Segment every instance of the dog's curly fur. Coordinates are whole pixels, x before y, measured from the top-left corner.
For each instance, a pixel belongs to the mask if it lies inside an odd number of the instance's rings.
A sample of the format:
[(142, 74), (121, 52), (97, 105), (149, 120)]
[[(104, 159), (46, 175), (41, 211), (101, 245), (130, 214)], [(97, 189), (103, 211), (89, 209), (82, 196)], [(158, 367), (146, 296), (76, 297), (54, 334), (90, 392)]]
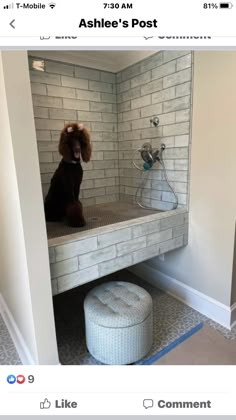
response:
[(60, 221), (66, 218), (68, 225), (75, 227), (83, 227), (86, 223), (83, 214), (83, 210), (81, 202), (79, 200), (80, 187), (83, 176), (83, 170), (80, 161), (80, 155), (84, 162), (89, 162), (91, 155), (91, 149), (90, 136), (87, 129), (76, 123), (71, 124), (67, 124), (61, 132), (59, 144), (59, 152), (62, 157), (61, 161), (51, 180), (50, 187), (44, 203), (46, 221)]

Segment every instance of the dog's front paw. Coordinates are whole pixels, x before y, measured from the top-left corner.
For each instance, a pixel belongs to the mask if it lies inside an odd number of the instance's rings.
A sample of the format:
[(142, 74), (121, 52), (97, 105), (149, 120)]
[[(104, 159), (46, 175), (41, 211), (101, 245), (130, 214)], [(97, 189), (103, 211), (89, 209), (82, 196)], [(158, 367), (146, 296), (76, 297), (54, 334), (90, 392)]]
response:
[(74, 227), (84, 227), (86, 224), (85, 220), (83, 216), (82, 206), (80, 202), (76, 202), (76, 203), (69, 204), (66, 211), (66, 215), (69, 226)]
[(83, 221), (81, 221), (78, 226), (75, 227), (82, 227), (86, 226), (86, 224), (85, 220)]
[(78, 219), (73, 219), (73, 216), (72, 219), (68, 220), (68, 223), (69, 221), (71, 227), (78, 227), (78, 228), (86, 226), (86, 222), (84, 218), (77, 220)]

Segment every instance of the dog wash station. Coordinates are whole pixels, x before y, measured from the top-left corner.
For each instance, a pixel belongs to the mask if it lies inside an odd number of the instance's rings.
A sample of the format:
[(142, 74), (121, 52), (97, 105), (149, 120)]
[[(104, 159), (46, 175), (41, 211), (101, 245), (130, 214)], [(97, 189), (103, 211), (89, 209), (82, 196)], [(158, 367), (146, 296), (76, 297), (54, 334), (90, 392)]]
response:
[[(142, 172), (141, 184), (137, 189), (134, 203), (108, 203), (85, 209), (86, 220), (97, 220), (96, 215), (101, 214), (101, 220), (97, 227), (92, 222), (92, 229), (88, 226), (84, 228), (74, 228), (63, 226), (63, 222), (48, 226), (50, 263), (53, 295), (56, 295), (114, 272), (183, 246), (187, 244), (188, 222), (188, 212), (186, 208), (178, 208), (178, 198), (167, 177), (163, 154), (165, 150), (165, 144), (161, 144), (160, 149), (153, 150), (151, 143), (144, 143), (142, 147), (137, 150), (144, 162), (141, 167), (133, 160), (134, 166)], [(159, 211), (145, 205), (142, 201), (142, 193), (143, 183), (147, 180), (142, 176), (150, 170), (157, 160), (162, 166), (166, 181), (176, 200), (171, 211)], [(113, 223), (109, 224), (108, 220), (109, 208), (113, 208)], [(150, 121), (156, 126), (160, 123), (157, 117)], [(119, 221), (118, 215), (123, 216)]]
[[(186, 208), (178, 208), (178, 196), (169, 182), (163, 157), (166, 147), (163, 142), (159, 149), (153, 149), (150, 143), (145, 143), (135, 152), (139, 152), (144, 163), (141, 167), (133, 160), (133, 166), (142, 173), (140, 185), (137, 189), (134, 203), (108, 203), (87, 208), (87, 215), (86, 220), (97, 219), (96, 215), (101, 214), (101, 222), (91, 227), (75, 228), (63, 226), (63, 222), (48, 226), (48, 241), (53, 295), (56, 295), (114, 272), (183, 246), (187, 244), (188, 230), (188, 212)], [(148, 180), (143, 176), (151, 170), (156, 161), (162, 166), (165, 180), (175, 198), (175, 202), (170, 211), (158, 211), (144, 204), (142, 195), (143, 185)], [(113, 211), (113, 223), (107, 222), (110, 207)], [(150, 121), (156, 128), (159, 124), (159, 118), (155, 117)], [(118, 215), (122, 216), (120, 222)]]
[[(116, 73), (55, 61), (50, 58), (43, 60), (43, 72), (37, 72), (33, 65), (35, 57), (30, 59), (33, 99), (43, 194), (48, 195), (51, 179), (63, 154), (56, 152), (60, 130), (65, 126), (68, 131), (75, 121), (84, 124), (91, 138), (92, 146), (92, 159), (83, 159), (83, 141), (81, 146), (83, 178), (79, 195), (86, 224), (76, 223), (65, 214), (66, 220), (58, 221), (49, 217), (47, 225), (48, 243), (53, 299), (60, 305), (60, 294), (88, 283), (95, 282), (77, 291), (90, 289), (84, 301), (85, 328), (87, 349), (100, 363), (113, 364), (130, 364), (142, 359), (149, 351), (153, 343), (152, 312), (152, 298), (143, 288), (129, 282), (123, 277), (109, 283), (105, 276), (133, 266), (186, 245), (188, 241), (188, 189), (191, 95), (191, 54), (183, 52), (179, 53), (159, 52)], [(70, 130), (63, 144), (69, 144)], [(63, 296), (70, 298), (70, 293)]]

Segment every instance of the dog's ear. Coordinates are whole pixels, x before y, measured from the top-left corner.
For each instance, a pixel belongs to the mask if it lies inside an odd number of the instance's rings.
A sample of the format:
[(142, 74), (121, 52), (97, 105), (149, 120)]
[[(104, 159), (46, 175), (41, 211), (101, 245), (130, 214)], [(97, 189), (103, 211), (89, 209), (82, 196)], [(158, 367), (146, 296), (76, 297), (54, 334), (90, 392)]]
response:
[(80, 141), (81, 151), (82, 158), (84, 162), (89, 162), (91, 158), (92, 149), (90, 141), (90, 136), (86, 128), (83, 128), (81, 131), (81, 137)]
[(67, 141), (67, 126), (65, 126), (63, 130), (61, 132), (60, 137), (58, 150), (61, 156), (66, 160), (70, 160), (70, 150)]

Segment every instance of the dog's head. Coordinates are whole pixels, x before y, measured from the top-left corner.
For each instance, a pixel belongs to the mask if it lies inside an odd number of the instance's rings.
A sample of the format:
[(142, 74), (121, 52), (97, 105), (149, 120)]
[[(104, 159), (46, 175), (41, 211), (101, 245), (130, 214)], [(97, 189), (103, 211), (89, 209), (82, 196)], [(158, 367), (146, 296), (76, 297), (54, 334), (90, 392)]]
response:
[(66, 125), (62, 131), (60, 137), (59, 148), (59, 152), (62, 156), (65, 161), (79, 161), (81, 157), (84, 162), (88, 162), (91, 157), (91, 148), (90, 137), (88, 131), (82, 124), (72, 123)]

